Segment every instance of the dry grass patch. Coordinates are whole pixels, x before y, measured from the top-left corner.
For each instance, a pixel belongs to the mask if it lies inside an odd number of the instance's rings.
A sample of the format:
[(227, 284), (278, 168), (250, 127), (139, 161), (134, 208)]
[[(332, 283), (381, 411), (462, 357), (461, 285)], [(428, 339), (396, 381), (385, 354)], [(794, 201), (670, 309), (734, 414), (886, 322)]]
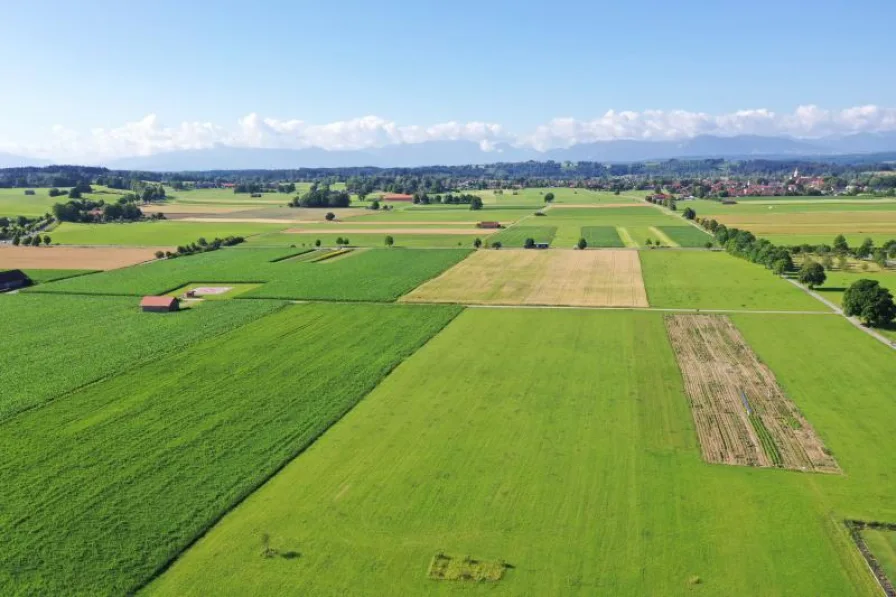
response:
[(122, 248), (114, 247), (38, 247), (4, 246), (0, 248), (0, 269), (72, 269), (105, 270), (115, 269), (154, 259), (154, 253), (158, 250), (172, 250), (171, 247)]
[(240, 205), (230, 206), (200, 205), (170, 203), (172, 204), (165, 204), (141, 205), (140, 210), (147, 214), (162, 213), (166, 215), (191, 214), (195, 216), (210, 214), (226, 214), (245, 210), (245, 207)]
[(839, 467), (812, 427), (780, 387), (772, 371), (760, 361), (732, 322), (726, 316), (681, 314), (665, 316), (666, 327), (682, 373), (704, 459), (714, 463), (767, 467), (774, 466), (797, 470), (834, 473), (840, 472)]
[(476, 582), (496, 582), (502, 579), (506, 569), (511, 567), (503, 561), (478, 560), (468, 557), (458, 558), (440, 553), (432, 558), (428, 572), (428, 578), (435, 580), (464, 580)]
[(467, 228), (434, 227), (426, 228), (372, 228), (333, 227), (335, 228), (290, 228), (283, 232), (293, 234), (319, 234), (323, 233), (330, 234), (380, 234), (429, 235), (473, 235), (484, 236), (492, 233), (497, 230), (482, 230)]
[(597, 306), (612, 307), (648, 307), (638, 253), (634, 251), (518, 250), (479, 250), (440, 276), (420, 286), (402, 299), (406, 301), (476, 304)]

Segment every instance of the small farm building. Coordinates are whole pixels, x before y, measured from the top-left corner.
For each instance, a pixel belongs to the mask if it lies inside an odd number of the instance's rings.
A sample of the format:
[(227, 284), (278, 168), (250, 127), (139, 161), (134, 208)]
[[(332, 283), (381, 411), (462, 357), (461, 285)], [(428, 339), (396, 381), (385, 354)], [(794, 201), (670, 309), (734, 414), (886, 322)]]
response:
[(26, 274), (20, 270), (16, 270), (0, 271), (0, 292), (18, 289), (29, 286), (32, 282)]
[(382, 194), (382, 201), (403, 202), (413, 202), (413, 195), (403, 194), (390, 193), (388, 194)]
[(549, 243), (545, 242), (536, 242), (535, 244), (535, 248), (538, 249), (548, 249), (549, 247)]
[(147, 312), (168, 312), (177, 311), (179, 308), (179, 301), (176, 297), (158, 296), (144, 296), (140, 304), (142, 311)]
[(500, 222), (494, 221), (482, 221), (477, 224), (477, 227), (483, 229), (496, 229), (501, 228)]
[(30, 189), (26, 190), (24, 192), (25, 195), (31, 196), (35, 195), (35, 191)]

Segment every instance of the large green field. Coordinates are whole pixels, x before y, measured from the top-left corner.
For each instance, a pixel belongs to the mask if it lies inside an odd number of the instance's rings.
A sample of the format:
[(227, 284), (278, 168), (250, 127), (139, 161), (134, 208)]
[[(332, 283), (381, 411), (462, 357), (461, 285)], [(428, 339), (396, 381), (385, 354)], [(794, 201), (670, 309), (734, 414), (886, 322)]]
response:
[(240, 297), (358, 301), (391, 301), (460, 261), (469, 253), (469, 249), (435, 249), (419, 250), (395, 248), (358, 251), (338, 259), (317, 263), (286, 259), (309, 249), (263, 249), (233, 248), (151, 263), (42, 285), (29, 292), (44, 292), (131, 295), (163, 294), (192, 282), (222, 282), (265, 283)]
[(672, 251), (659, 249), (641, 252), (642, 271), (650, 305), (659, 308), (809, 311), (829, 311), (824, 305), (761, 266), (722, 252), (696, 251)]
[(41, 408), (23, 413), (2, 424), (0, 476), (4, 504), (0, 511), (0, 594), (127, 594), (140, 587), (229, 510), (307, 446), (375, 386), (380, 379), (456, 315), (456, 307), (377, 305), (349, 306), (293, 305), (224, 335), (201, 342), (186, 350), (85, 388)]
[(550, 226), (518, 225), (503, 230), (498, 233), (487, 238), (487, 243), (501, 242), (503, 246), (514, 248), (520, 248), (524, 247), (525, 241), (530, 238), (539, 243), (552, 243), (556, 233), (556, 227)]
[[(315, 233), (311, 234), (279, 233), (262, 234), (248, 238), (248, 244), (256, 246), (285, 246), (308, 247), (316, 246), (316, 241), (321, 241), (321, 247), (336, 247), (338, 239), (347, 239), (352, 246), (363, 247), (384, 247), (387, 234), (364, 234), (364, 228), (371, 228), (368, 226), (351, 232), (339, 234)], [(484, 230), (478, 233), (474, 232), (468, 235), (448, 234), (403, 234), (399, 232), (391, 233), (395, 247), (424, 248), (455, 248), (460, 247), (469, 248), (473, 247), (473, 242), (477, 237), (485, 243), (489, 238), (490, 230)]]
[(27, 293), (0, 297), (0, 337), (8, 339), (0, 354), (0, 421), (24, 410), (35, 407), (91, 382), (118, 374), (170, 352), (177, 352), (192, 344), (230, 330), (276, 309), (281, 304), (274, 301), (245, 301), (211, 302), (170, 315), (141, 312), (136, 298), (61, 296)]
[(32, 217), (41, 216), (47, 213), (52, 213), (52, 207), (55, 203), (60, 202), (61, 197), (53, 198), (48, 195), (48, 188), (34, 188), (35, 194), (30, 196), (24, 193), (25, 189), (19, 188), (0, 188), (0, 216), (23, 216)]
[(276, 231), (284, 228), (289, 224), (243, 223), (232, 223), (228, 222), (212, 223), (181, 222), (175, 221), (158, 221), (156, 222), (140, 222), (121, 224), (89, 224), (63, 223), (51, 232), (53, 242), (57, 244), (90, 245), (163, 246), (173, 246), (190, 244), (203, 237), (210, 241), (215, 237), (244, 236)]
[[(822, 492), (850, 487), (857, 491), (873, 477), (827, 476), (706, 464), (702, 461), (677, 366), (659, 313), (470, 309), (400, 367), (325, 436), (225, 518), (148, 588), (151, 595), (439, 595), (456, 592), (504, 595), (686, 595), (698, 592), (717, 595), (874, 595), (873, 582)], [(510, 564), (503, 579), (492, 584), (428, 579), (427, 569), (436, 554)], [(896, 361), (872, 340), (862, 338), (860, 354), (868, 363), (849, 358), (843, 366), (883, 366), (859, 392), (896, 370)], [(750, 333), (760, 325), (773, 344), (784, 327), (798, 347), (805, 316), (790, 317), (780, 326), (767, 326), (763, 317), (750, 318)], [(803, 407), (815, 399), (799, 386), (800, 373), (774, 355)], [(849, 330), (848, 324), (833, 316), (812, 340)], [(861, 442), (855, 442), (851, 453), (877, 460)], [(275, 551), (272, 558), (262, 557), (263, 537)], [(879, 418), (863, 423), (884, 430), (888, 425)], [(848, 428), (854, 418), (847, 416), (831, 429)], [(818, 428), (828, 436), (827, 417), (819, 417)], [(886, 398), (858, 395), (877, 404)], [(883, 412), (896, 414), (896, 407), (889, 403)], [(810, 420), (819, 410), (806, 408)]]

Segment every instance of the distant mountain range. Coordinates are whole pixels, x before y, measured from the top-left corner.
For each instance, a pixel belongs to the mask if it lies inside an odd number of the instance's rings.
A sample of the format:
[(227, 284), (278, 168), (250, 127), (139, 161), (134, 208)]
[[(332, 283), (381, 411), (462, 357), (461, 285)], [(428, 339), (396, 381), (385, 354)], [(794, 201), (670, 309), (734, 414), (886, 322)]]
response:
[[(184, 171), (351, 167), (369, 166), (382, 167), (411, 167), (441, 165), (449, 166), (535, 160), (618, 162), (703, 158), (804, 158), (813, 159), (851, 154), (867, 154), (896, 151), (896, 131), (809, 139), (785, 137), (744, 135), (727, 137), (703, 136), (673, 141), (614, 140), (578, 144), (570, 147), (542, 152), (529, 148), (514, 147), (508, 144), (497, 144), (492, 151), (483, 151), (478, 143), (469, 141), (439, 141), (394, 145), (373, 149), (332, 151), (320, 148), (290, 149), (248, 148), (219, 145), (208, 149), (175, 151), (146, 156), (137, 156), (108, 161), (104, 165), (115, 170)], [(51, 162), (0, 153), (0, 167), (46, 165)]]
[(8, 168), (32, 166), (43, 166), (52, 164), (53, 162), (45, 160), (16, 155), (4, 152), (0, 152), (0, 168)]

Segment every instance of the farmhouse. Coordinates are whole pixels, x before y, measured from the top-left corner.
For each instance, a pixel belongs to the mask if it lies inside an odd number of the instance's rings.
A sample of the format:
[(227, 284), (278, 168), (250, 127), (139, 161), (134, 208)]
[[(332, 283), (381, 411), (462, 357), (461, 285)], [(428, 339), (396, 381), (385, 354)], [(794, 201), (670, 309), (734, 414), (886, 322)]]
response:
[(177, 311), (179, 308), (179, 301), (176, 297), (156, 296), (145, 296), (141, 301), (140, 305), (143, 312), (168, 312)]
[(389, 193), (382, 195), (381, 200), (385, 201), (400, 202), (413, 202), (413, 195), (405, 194)]
[(29, 286), (32, 282), (29, 277), (20, 270), (17, 269), (0, 272), (0, 292), (12, 290)]
[(483, 229), (497, 229), (501, 228), (501, 224), (496, 221), (484, 221), (477, 223), (476, 227)]

